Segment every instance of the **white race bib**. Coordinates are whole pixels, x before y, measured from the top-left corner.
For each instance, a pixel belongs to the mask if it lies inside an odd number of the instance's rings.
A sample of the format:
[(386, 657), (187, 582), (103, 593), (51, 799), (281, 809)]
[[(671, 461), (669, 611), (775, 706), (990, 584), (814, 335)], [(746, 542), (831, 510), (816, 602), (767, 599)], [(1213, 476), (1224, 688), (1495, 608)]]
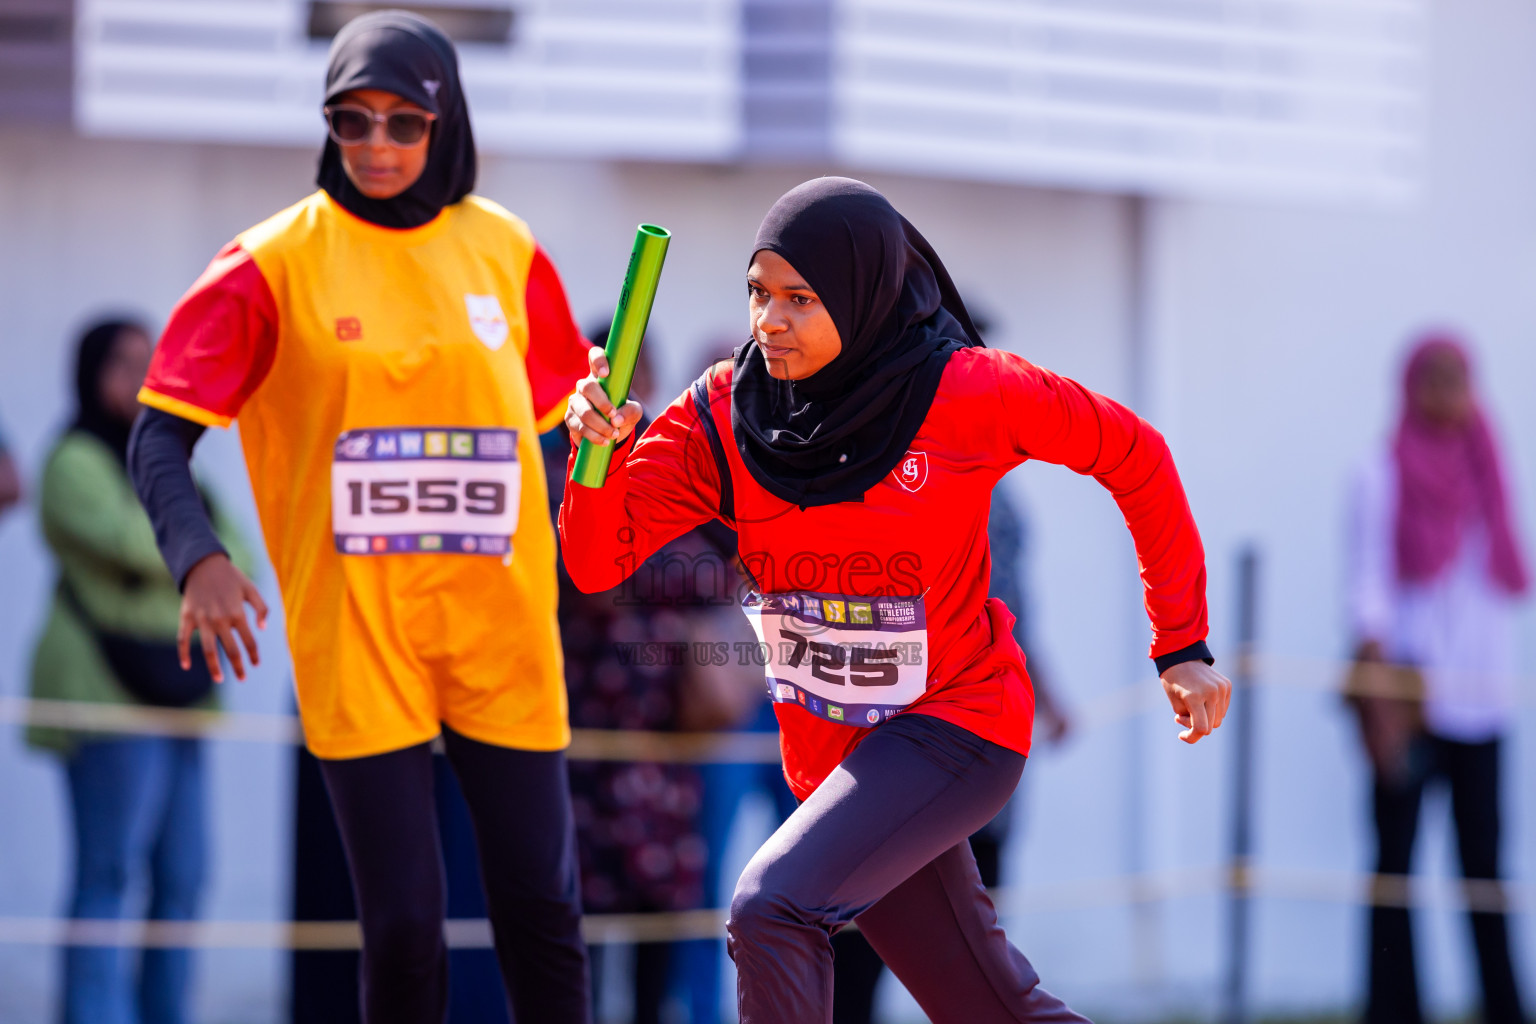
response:
[(394, 427), (343, 432), (335, 444), (332, 471), (333, 531), (337, 550), (343, 554), (454, 553), (502, 556), (510, 554), (519, 516), (522, 468), (517, 456), (517, 430), (438, 427)]
[(928, 658), (925, 610), (920, 597), (863, 597), (805, 592), (749, 595), (742, 605), (758, 636), (770, 698), (776, 702), (798, 703), (819, 717), (849, 725), (872, 728), (920, 698), (925, 693)]

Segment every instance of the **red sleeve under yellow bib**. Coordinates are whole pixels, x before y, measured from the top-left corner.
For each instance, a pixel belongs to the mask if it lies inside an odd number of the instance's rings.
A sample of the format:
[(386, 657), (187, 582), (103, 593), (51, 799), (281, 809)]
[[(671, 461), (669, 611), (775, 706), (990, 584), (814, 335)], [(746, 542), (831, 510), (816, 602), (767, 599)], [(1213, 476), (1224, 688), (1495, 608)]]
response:
[(537, 247), (530, 267), (525, 294), (529, 331), (529, 344), (525, 362), (533, 397), (537, 428), (542, 433), (559, 424), (568, 398), (573, 392), (577, 381), (587, 374), (587, 345), (572, 315), (562, 283), (555, 268), (542, 247)]
[(272, 365), (277, 338), (278, 314), (270, 287), (250, 254), (237, 241), (227, 244), (172, 310), (138, 399), (145, 405), (208, 426), (228, 426), (261, 383)]

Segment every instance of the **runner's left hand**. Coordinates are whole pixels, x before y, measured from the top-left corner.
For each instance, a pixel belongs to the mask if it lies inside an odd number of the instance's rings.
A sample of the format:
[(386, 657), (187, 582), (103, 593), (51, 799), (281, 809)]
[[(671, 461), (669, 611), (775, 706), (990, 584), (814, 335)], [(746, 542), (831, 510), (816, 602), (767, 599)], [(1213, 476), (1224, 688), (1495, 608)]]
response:
[(1162, 674), (1161, 680), (1166, 694), (1175, 714), (1175, 721), (1185, 729), (1178, 737), (1186, 743), (1193, 744), (1220, 725), (1230, 705), (1232, 686), (1228, 679), (1209, 665), (1197, 660), (1174, 665)]

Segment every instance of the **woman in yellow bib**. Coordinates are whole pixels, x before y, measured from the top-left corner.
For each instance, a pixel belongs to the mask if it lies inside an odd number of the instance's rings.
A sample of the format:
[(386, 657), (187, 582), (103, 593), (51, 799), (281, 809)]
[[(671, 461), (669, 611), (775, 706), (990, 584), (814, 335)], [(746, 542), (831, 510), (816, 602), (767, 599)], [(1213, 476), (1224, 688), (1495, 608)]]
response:
[(238, 677), (258, 656), (244, 604), (264, 626), (266, 607), (212, 535), (186, 466), (202, 429), (237, 420), (262, 525), (283, 596), (305, 742), (321, 762), (345, 845), (364, 935), (362, 996), (367, 1024), (441, 1021), (447, 997), (443, 867), (435, 829), (430, 743), (441, 735), (473, 815), (497, 951), (516, 1020), (555, 1023), (588, 1019), (587, 978), (563, 749), (569, 738), (556, 617), (555, 550), (537, 433), (559, 422), (566, 398), (585, 371), (585, 350), (554, 268), (521, 220), (471, 192), (477, 161), (452, 45), (431, 22), (400, 12), (377, 12), (349, 23), (332, 45), (324, 108), (329, 130), (315, 193), (226, 245), (171, 315), (140, 398), (145, 406), (130, 458), (137, 487), (156, 526), (162, 552), (184, 591), (181, 638), (184, 665), (194, 629), (216, 679), (220, 644)]

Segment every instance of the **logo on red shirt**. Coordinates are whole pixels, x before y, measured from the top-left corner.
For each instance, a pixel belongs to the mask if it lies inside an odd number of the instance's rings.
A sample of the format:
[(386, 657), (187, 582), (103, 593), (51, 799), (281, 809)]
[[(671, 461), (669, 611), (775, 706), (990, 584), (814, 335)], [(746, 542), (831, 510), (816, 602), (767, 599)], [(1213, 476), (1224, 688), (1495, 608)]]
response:
[(895, 478), (900, 485), (910, 492), (917, 492), (926, 482), (928, 472), (928, 462), (926, 453), (908, 451), (894, 470)]
[(353, 341), (362, 339), (362, 327), (358, 317), (343, 317), (337, 319), (335, 323), (336, 338), (340, 341)]

